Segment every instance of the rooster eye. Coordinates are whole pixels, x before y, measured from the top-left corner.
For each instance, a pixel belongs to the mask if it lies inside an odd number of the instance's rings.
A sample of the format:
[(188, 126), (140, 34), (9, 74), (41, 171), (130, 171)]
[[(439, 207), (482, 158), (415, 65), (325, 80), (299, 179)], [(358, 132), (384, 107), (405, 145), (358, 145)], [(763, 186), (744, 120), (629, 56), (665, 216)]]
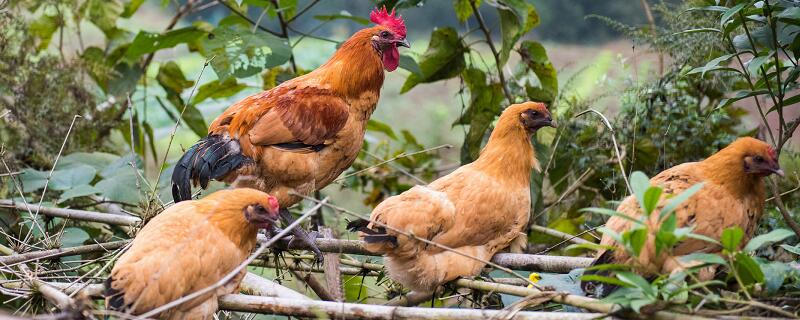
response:
[(390, 33), (387, 31), (382, 31), (380, 34), (381, 37), (384, 38), (388, 38), (390, 37)]

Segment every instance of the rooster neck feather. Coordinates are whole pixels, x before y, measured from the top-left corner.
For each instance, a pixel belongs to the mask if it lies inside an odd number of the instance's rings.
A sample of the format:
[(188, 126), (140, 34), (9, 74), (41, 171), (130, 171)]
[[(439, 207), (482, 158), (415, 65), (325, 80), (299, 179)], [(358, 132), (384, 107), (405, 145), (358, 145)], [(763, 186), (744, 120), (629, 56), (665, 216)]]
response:
[(755, 195), (762, 198), (764, 197), (764, 184), (760, 176), (744, 173), (743, 159), (745, 151), (738, 148), (728, 147), (716, 153), (700, 163), (704, 175), (709, 182), (722, 186), (734, 194), (744, 197), (750, 195)]
[(495, 177), (502, 180), (518, 182), (522, 185), (528, 185), (530, 182), (530, 172), (532, 168), (540, 169), (531, 141), (530, 135), (521, 125), (518, 120), (511, 118), (501, 118), (480, 155), (474, 164), (475, 168)]
[[(378, 95), (384, 80), (383, 63), (379, 54), (373, 47), (371, 39), (377, 27), (360, 30), (345, 41), (332, 57), (322, 66), (313, 72), (309, 76), (318, 78), (321, 83), (329, 86), (332, 91), (350, 99), (360, 99), (362, 94), (366, 92)], [(358, 110), (371, 113), (372, 110)]]

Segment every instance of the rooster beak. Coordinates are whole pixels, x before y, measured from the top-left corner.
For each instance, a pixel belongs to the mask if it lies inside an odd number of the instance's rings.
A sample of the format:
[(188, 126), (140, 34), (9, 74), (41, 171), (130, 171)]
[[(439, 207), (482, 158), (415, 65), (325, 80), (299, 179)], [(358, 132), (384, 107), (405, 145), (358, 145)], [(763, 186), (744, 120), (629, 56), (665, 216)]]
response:
[(406, 40), (408, 39), (404, 39), (395, 42), (397, 47), (403, 47), (410, 48), (410, 43)]

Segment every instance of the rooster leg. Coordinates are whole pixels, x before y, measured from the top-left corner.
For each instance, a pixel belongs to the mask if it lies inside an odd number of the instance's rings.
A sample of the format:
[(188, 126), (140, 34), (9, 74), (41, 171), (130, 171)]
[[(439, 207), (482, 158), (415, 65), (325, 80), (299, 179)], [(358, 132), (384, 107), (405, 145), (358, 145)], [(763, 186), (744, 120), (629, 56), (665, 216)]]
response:
[[(315, 241), (319, 234), (315, 231), (308, 234), (304, 229), (297, 227), (293, 229), (292, 228), (291, 233), (293, 236), (289, 243), (290, 248), (294, 245), (300, 244), (308, 248), (314, 252), (317, 262), (323, 261), (323, 256), (321, 252), (317, 246)], [(280, 216), (284, 223), (288, 226), (295, 221), (288, 209), (281, 208), (279, 212)]]

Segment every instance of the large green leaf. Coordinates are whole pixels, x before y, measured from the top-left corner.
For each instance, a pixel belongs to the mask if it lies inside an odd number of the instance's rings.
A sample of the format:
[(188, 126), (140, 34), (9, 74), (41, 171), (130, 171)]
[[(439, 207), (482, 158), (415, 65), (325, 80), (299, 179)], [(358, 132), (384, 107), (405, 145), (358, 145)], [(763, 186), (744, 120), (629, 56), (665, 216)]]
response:
[(237, 24), (218, 27), (208, 37), (202, 41), (202, 53), (211, 60), (211, 65), (220, 80), (225, 80), (232, 76), (243, 78), (257, 74), (265, 69), (280, 65), (288, 61), (292, 54), (291, 48), (286, 40), (258, 30), (254, 33), (248, 28)]
[(47, 188), (54, 190), (67, 190), (82, 185), (88, 184), (95, 178), (97, 171), (94, 167), (84, 164), (80, 164), (64, 169), (54, 171), (50, 182)]
[[(455, 12), (458, 19), (462, 22), (466, 21), (469, 17), (473, 15), (473, 10), (470, 4), (470, 0), (453, 0), (453, 7)], [(475, 3), (475, 7), (480, 8), (481, 0), (477, 0), (473, 2)]]
[(60, 203), (70, 199), (92, 195), (98, 194), (102, 191), (94, 186), (88, 185), (80, 185), (69, 189), (63, 192), (60, 196), (57, 202)]
[(207, 127), (201, 113), (194, 105), (185, 103), (180, 95), (184, 90), (192, 87), (194, 82), (186, 78), (178, 65), (173, 60), (160, 67), (156, 79), (166, 92), (168, 100), (172, 103), (183, 121), (194, 133), (201, 137), (207, 135)]
[(101, 30), (109, 38), (114, 38), (118, 30), (116, 27), (116, 20), (120, 17), (124, 10), (122, 3), (118, 0), (90, 0), (85, 3), (85, 5), (88, 11), (88, 19)]
[(88, 165), (93, 167), (97, 172), (101, 171), (120, 157), (116, 155), (108, 153), (98, 152), (87, 153), (83, 152), (75, 152), (77, 153), (72, 153), (61, 158), (58, 163), (56, 169), (59, 170), (79, 165)]
[(557, 72), (548, 57), (545, 49), (540, 43), (532, 41), (523, 41), (520, 45), (520, 54), (523, 60), (531, 71), (536, 75), (540, 83), (540, 87), (536, 87), (530, 86), (526, 88), (527, 93), (530, 99), (547, 103), (552, 102), (558, 94), (558, 83)]
[(102, 196), (110, 200), (131, 204), (138, 204), (140, 200), (140, 196), (136, 186), (137, 184), (137, 174), (130, 169), (118, 173), (100, 181), (94, 186), (102, 191)]
[(466, 163), (474, 161), (477, 157), (487, 131), (496, 117), (501, 111), (500, 105), (504, 98), (502, 89), (498, 83), (487, 83), (487, 78), (484, 72), (476, 68), (469, 68), (462, 73), (462, 77), (470, 93), (470, 101), (468, 107), (454, 124), (466, 125), (470, 126), (464, 141), (461, 152), (461, 162)]
[(399, 63), (399, 67), (404, 69), (417, 75), (418, 76), (422, 76), (422, 72), (419, 66), (419, 65), (414, 58), (408, 55), (402, 54), (401, 53)]
[(413, 73), (409, 76), (401, 89), (401, 93), (407, 92), (419, 83), (427, 83), (450, 78), (457, 76), (466, 66), (464, 55), (467, 49), (455, 29), (449, 27), (436, 29), (432, 32), (430, 42), (426, 51), (421, 57), (419, 61), (419, 65), (422, 74), (418, 75)]
[(46, 12), (29, 24), (29, 30), (31, 34), (39, 38), (39, 44), (37, 49), (40, 51), (47, 49), (51, 41), (53, 35), (57, 30), (59, 26), (59, 18), (56, 16), (50, 15)]
[(721, 257), (719, 255), (707, 253), (695, 253), (687, 255), (681, 256), (677, 259), (683, 263), (690, 263), (694, 262), (695, 263), (699, 262), (703, 264), (712, 264), (725, 265), (727, 262)]
[(539, 19), (537, 11), (533, 5), (524, 0), (499, 0), (497, 1), (487, 2), (491, 5), (497, 7), (500, 19), (500, 23), (502, 38), (502, 45), (499, 53), (500, 65), (504, 66), (508, 60), (511, 50), (523, 34), (527, 33), (530, 29), (539, 24)]
[(753, 258), (746, 254), (741, 252), (740, 252), (735, 255), (734, 260), (734, 267), (738, 273), (742, 281), (746, 285), (757, 283), (762, 283), (765, 279), (764, 274), (760, 267)]
[(228, 98), (248, 87), (247, 85), (242, 83), (238, 83), (235, 78), (230, 78), (224, 81), (216, 80), (206, 83), (199, 87), (198, 91), (191, 101), (191, 105), (196, 105), (209, 98), (214, 99)]
[(768, 245), (778, 242), (782, 241), (794, 235), (794, 231), (787, 229), (775, 229), (768, 233), (757, 236), (750, 240), (745, 247), (743, 251), (747, 252), (751, 252), (757, 250), (762, 247)]
[(144, 2), (144, 0), (131, 0), (125, 4), (124, 9), (121, 15), (122, 18), (130, 18), (139, 8)]
[(149, 54), (164, 49), (174, 47), (179, 44), (192, 42), (206, 35), (206, 32), (194, 26), (173, 30), (163, 34), (140, 31), (136, 36), (126, 52), (124, 58), (128, 61), (135, 61), (145, 54)]
[(391, 127), (391, 126), (383, 122), (373, 119), (369, 119), (367, 123), (366, 129), (370, 131), (379, 132), (383, 133), (392, 139), (397, 141), (397, 136)]
[(22, 192), (30, 192), (35, 191), (44, 187), (47, 182), (48, 172), (40, 171), (34, 169), (28, 168), (22, 169), (22, 174), (19, 176), (22, 187)]

